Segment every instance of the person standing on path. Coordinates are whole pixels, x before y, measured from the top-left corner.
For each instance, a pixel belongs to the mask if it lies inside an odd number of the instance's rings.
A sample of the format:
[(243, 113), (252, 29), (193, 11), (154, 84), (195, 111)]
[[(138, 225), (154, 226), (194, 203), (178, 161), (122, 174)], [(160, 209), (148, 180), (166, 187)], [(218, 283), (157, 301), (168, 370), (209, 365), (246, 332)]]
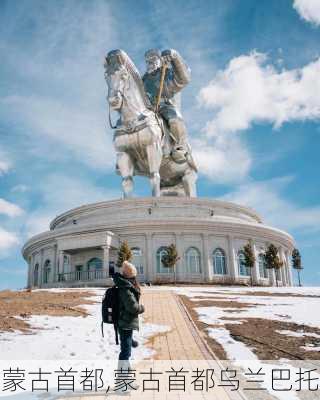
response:
[(139, 330), (139, 314), (142, 314), (145, 310), (143, 304), (139, 304), (141, 293), (140, 286), (136, 278), (137, 271), (134, 265), (127, 261), (124, 261), (122, 265), (120, 272), (116, 272), (113, 276), (114, 283), (119, 289), (119, 315), (118, 326), (120, 341), (120, 349), (118, 365), (118, 370), (131, 368), (129, 360), (131, 356), (131, 351), (132, 347), (136, 347), (138, 344), (133, 338), (133, 330)]

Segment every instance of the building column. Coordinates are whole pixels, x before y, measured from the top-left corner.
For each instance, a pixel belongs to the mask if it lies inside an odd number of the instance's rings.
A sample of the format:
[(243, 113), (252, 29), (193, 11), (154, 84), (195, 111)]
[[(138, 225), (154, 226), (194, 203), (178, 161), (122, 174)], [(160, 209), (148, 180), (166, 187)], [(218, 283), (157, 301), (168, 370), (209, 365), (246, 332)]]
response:
[(210, 281), (212, 277), (212, 272), (210, 269), (210, 265), (209, 246), (209, 235), (207, 234), (202, 234), (203, 248), (203, 261), (202, 266), (203, 270), (202, 272), (203, 280), (206, 282)]
[(234, 284), (237, 280), (238, 276), (238, 271), (235, 254), (234, 243), (234, 239), (232, 236), (228, 236), (229, 258), (228, 256), (229, 264), (228, 266), (231, 279), (231, 280)]
[(267, 271), (268, 269), (269, 283), (271, 286), (275, 286), (276, 285), (276, 281), (275, 270), (273, 269), (268, 268)]
[(281, 280), (282, 286), (286, 286), (285, 271), (285, 262), (280, 269), (280, 275), (279, 273)]
[(34, 261), (34, 256), (33, 254), (29, 256), (28, 271), (28, 277), (27, 288), (31, 288), (33, 284), (32, 273), (33, 275)]
[(41, 249), (40, 265), (39, 282), (39, 287), (42, 287), (43, 283), (44, 271), (44, 251), (45, 250)]
[(174, 234), (175, 239), (175, 243), (178, 255), (180, 257), (176, 264), (175, 269), (176, 279), (177, 283), (181, 278), (184, 279), (183, 266), (184, 261), (183, 258), (182, 238), (182, 235), (180, 234)]
[(64, 252), (63, 250), (59, 250), (58, 253), (58, 275), (59, 275), (64, 272), (66, 271), (63, 271), (64, 261)]
[(153, 261), (155, 258), (153, 253), (152, 238), (152, 233), (147, 232), (146, 235), (146, 246), (145, 263), (146, 261), (145, 270), (145, 277), (147, 281), (151, 282), (154, 280), (156, 271), (155, 270), (154, 262)]
[(283, 264), (280, 270), (281, 274), (282, 287), (283, 286), (287, 286), (286, 273), (286, 266), (287, 262), (285, 256), (283, 248), (281, 247), (279, 252), (280, 256), (280, 259)]
[(259, 281), (259, 268), (258, 257), (258, 253), (256, 247), (257, 246), (253, 243), (252, 242), (253, 253), (255, 257), (255, 264), (253, 268), (252, 273), (253, 285), (258, 285)]
[(290, 260), (290, 258), (288, 252), (286, 252), (286, 256), (288, 272), (288, 278), (289, 284), (290, 286), (294, 286), (292, 271), (292, 266)]
[(286, 274), (288, 286), (292, 286), (292, 284), (290, 280), (290, 272), (289, 272), (291, 268), (291, 265), (288, 263), (288, 259), (285, 253), (286, 261), (287, 259), (286, 266)]
[(110, 246), (108, 245), (104, 245), (103, 247), (102, 245), (103, 253), (103, 269), (106, 270), (106, 277), (109, 278), (109, 264)]
[(288, 268), (287, 261), (284, 267), (284, 272), (286, 284), (286, 286), (290, 286), (289, 280), (288, 269)]
[(285, 263), (281, 269), (282, 280), (283, 286), (288, 286), (286, 278), (286, 265)]
[(52, 274), (53, 272), (52, 282), (56, 282), (58, 280), (57, 273), (57, 245), (54, 245), (54, 252), (53, 259), (53, 263)]
[(64, 258), (67, 257), (68, 262), (67, 264), (66, 271), (63, 272), (69, 273), (69, 277), (71, 277), (71, 275), (72, 269), (71, 271), (70, 255), (68, 253), (64, 252), (63, 264), (64, 266)]
[(33, 252), (32, 256), (32, 260), (30, 274), (30, 281), (31, 287), (34, 286), (34, 276), (35, 260), (35, 255)]
[(30, 275), (30, 281), (31, 287), (34, 287), (34, 276), (35, 260), (35, 255), (33, 252), (32, 257), (32, 261)]

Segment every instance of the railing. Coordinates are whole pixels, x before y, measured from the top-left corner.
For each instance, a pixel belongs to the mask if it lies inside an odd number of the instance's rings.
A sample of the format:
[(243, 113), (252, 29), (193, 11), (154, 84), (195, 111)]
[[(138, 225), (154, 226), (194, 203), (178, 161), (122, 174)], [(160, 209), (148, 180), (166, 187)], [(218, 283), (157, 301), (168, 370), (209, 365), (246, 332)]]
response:
[(109, 271), (106, 269), (96, 269), (98, 270), (80, 271), (76, 271), (65, 273), (61, 273), (57, 275), (56, 280), (58, 282), (82, 281), (91, 281), (96, 280), (105, 279), (109, 277)]

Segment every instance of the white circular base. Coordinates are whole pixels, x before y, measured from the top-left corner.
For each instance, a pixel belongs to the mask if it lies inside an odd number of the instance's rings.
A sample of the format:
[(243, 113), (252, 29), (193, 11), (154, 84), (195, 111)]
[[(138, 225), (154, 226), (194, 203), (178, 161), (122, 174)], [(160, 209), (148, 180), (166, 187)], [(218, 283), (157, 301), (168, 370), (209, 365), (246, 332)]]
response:
[[(265, 271), (259, 263), (259, 256), (271, 242), (277, 246), (284, 266), (278, 273), (278, 284), (285, 286), (292, 286), (292, 276), (290, 264), (290, 257), (294, 244), (293, 238), (286, 232), (264, 225), (260, 217), (254, 210), (231, 203), (209, 199), (172, 197), (138, 198), (126, 200), (115, 200), (86, 205), (66, 212), (54, 219), (50, 225), (50, 231), (38, 235), (30, 239), (23, 247), (23, 255), (29, 266), (28, 287), (51, 287), (106, 286), (111, 284), (110, 273), (117, 258), (117, 251), (122, 241), (127, 241), (134, 250), (134, 262), (138, 268), (138, 280), (152, 282), (171, 282), (245, 284), (250, 283), (251, 277), (245, 275), (246, 271), (239, 263), (239, 253), (248, 240), (252, 241), (257, 258), (256, 267), (251, 271), (253, 283), (261, 285), (276, 285), (274, 271)], [(180, 259), (177, 264), (175, 273), (160, 266), (161, 250), (172, 243), (176, 245)], [(217, 257), (216, 249), (221, 251), (223, 261)]]

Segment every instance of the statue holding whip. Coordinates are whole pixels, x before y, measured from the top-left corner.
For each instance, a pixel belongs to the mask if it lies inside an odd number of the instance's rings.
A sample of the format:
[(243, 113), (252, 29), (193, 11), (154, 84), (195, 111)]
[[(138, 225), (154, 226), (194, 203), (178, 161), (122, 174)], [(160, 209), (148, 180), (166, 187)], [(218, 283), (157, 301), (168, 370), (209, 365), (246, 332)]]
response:
[(180, 112), (180, 90), (190, 82), (190, 69), (176, 50), (167, 50), (161, 53), (157, 50), (150, 50), (146, 52), (147, 70), (142, 79), (131, 58), (121, 49), (109, 51), (105, 60), (105, 77), (108, 87), (109, 118), (111, 109), (117, 112), (119, 116), (117, 123), (113, 126), (110, 119), (110, 125), (114, 130), (113, 142), (117, 155), (116, 170), (122, 178), (123, 194), (125, 198), (132, 196), (133, 190), (133, 176), (139, 175), (148, 177), (151, 184), (153, 197), (166, 196), (179, 196), (196, 197), (196, 191), (197, 169), (192, 156), (191, 148), (188, 142), (186, 128)]

